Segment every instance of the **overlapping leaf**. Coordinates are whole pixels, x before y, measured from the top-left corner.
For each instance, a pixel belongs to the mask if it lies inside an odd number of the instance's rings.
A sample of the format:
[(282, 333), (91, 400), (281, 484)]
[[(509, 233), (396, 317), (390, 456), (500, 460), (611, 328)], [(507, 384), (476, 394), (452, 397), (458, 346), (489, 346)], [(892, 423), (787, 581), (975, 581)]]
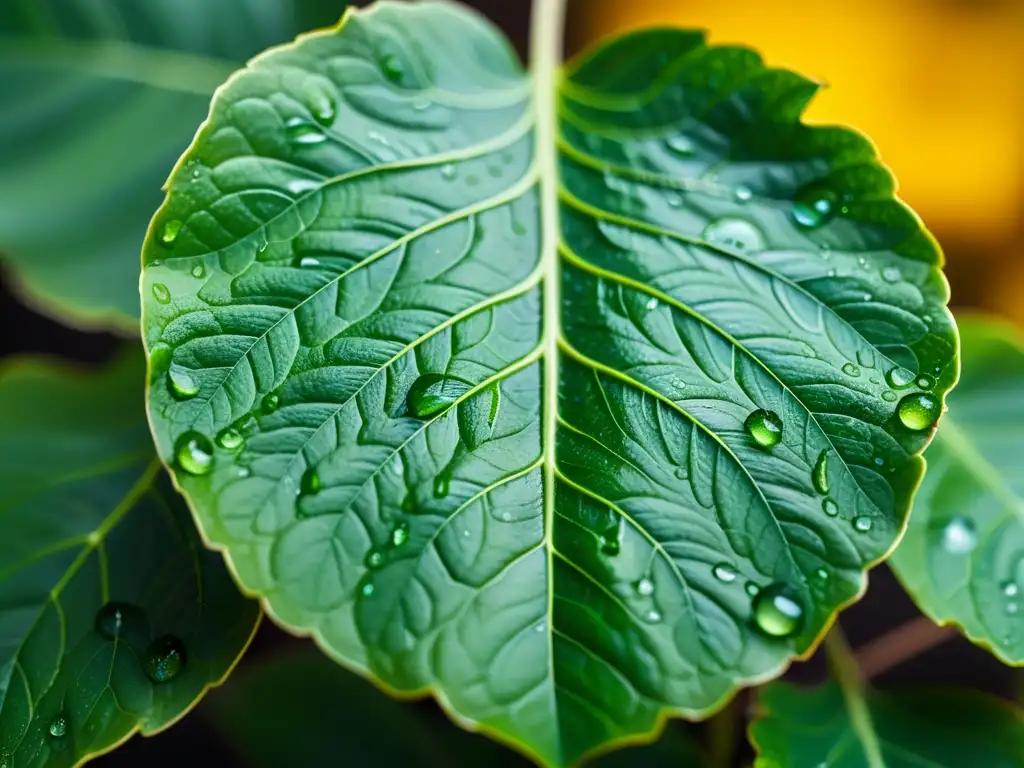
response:
[(16, 268), (16, 276), (35, 302), (59, 318), (138, 332), (138, 248), (170, 167), (187, 145), (205, 114), (212, 91), (250, 56), (307, 28), (335, 22), (346, 3), (339, 0), (152, 0), (31, 0), (2, 3), (0, 16), (0, 132), (0, 255)]
[(972, 317), (963, 323), (964, 375), (950, 401), (952, 415), (944, 419), (936, 441), (928, 450), (929, 472), (919, 493), (907, 535), (892, 559), (895, 571), (924, 612), (938, 621), (957, 623), (971, 639), (987, 647), (1008, 664), (1024, 664), (1024, 344), (1018, 331), (1005, 322)]
[(188, 512), (154, 455), (145, 422), (140, 386), (144, 378), (142, 353), (134, 351), (99, 374), (85, 374), (46, 362), (8, 362), (0, 376), (0, 607), (0, 765), (10, 768), (77, 765), (89, 756), (111, 748), (137, 730), (152, 734), (180, 717), (209, 686), (222, 678), (247, 644), (259, 616), (258, 605), (240, 596), (218, 555), (204, 550)]
[[(460, 721), (488, 731), (555, 765), (656, 729), (666, 713), (705, 716), (741, 685), (777, 673), (792, 655), (807, 652), (835, 611), (860, 593), (866, 569), (895, 545), (923, 467), (919, 457), (958, 369), (940, 253), (920, 223), (893, 195), (893, 183), (866, 139), (845, 129), (804, 127), (797, 118), (817, 86), (791, 73), (769, 69), (748, 49), (706, 46), (700, 34), (668, 30), (633, 34), (571, 65), (557, 93), (551, 72), (528, 81), (505, 40), (477, 17), (448, 3), (381, 4), (331, 30), (261, 56), (218, 95), (209, 121), (176, 170), (145, 247), (144, 334), (151, 357), (150, 411), (161, 456), (172, 465), (208, 537), (225, 550), (240, 580), (283, 624), (310, 633), (336, 659), (406, 693), (433, 691)], [(557, 215), (561, 242), (546, 239), (542, 208)], [(551, 146), (534, 146), (561, 135), (554, 168)]]

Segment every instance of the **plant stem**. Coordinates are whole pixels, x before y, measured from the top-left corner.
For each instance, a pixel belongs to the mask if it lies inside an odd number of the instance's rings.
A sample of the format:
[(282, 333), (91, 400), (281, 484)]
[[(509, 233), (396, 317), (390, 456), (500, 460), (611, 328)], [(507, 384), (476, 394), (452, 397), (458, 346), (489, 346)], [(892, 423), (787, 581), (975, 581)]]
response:
[(920, 616), (886, 633), (860, 648), (856, 654), (858, 664), (864, 676), (871, 679), (912, 658), (951, 639), (959, 634), (954, 626), (939, 626), (926, 616)]
[(862, 673), (837, 622), (825, 639), (825, 648), (833, 674), (842, 692), (853, 728), (863, 749), (868, 768), (885, 768), (879, 740), (872, 721), (865, 697), (865, 686)]
[(739, 704), (740, 696), (738, 695), (708, 722), (710, 768), (729, 768), (733, 767), (737, 744), (738, 728), (742, 714)]

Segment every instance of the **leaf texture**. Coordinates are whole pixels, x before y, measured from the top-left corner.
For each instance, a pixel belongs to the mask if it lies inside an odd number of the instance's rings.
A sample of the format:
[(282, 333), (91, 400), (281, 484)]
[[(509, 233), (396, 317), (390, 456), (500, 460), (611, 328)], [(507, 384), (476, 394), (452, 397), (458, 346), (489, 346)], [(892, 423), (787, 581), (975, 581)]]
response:
[(138, 333), (138, 247), (153, 209), (158, 206), (167, 170), (188, 144), (205, 115), (212, 91), (251, 55), (314, 25), (334, 22), (345, 3), (313, 0), (112, 0), (12, 0), (0, 6), (0, 143), (4, 160), (0, 173), (0, 253), (33, 303), (59, 319)]
[(986, 647), (1007, 664), (1024, 665), (1024, 344), (1018, 331), (1006, 322), (976, 316), (961, 321), (964, 367), (963, 377), (950, 401), (952, 417), (946, 417), (935, 441), (927, 453), (930, 469), (918, 496), (907, 534), (893, 558), (894, 570), (922, 610), (936, 621), (959, 624), (970, 639)]
[[(742, 686), (779, 673), (793, 655), (808, 652), (836, 610), (860, 594), (866, 568), (885, 557), (902, 531), (931, 429), (906, 429), (897, 414), (901, 398), (928, 395), (937, 409), (957, 375), (956, 340), (938, 248), (913, 214), (893, 197), (893, 182), (866, 139), (846, 129), (804, 127), (798, 116), (817, 86), (791, 73), (769, 69), (748, 49), (706, 46), (698, 33), (660, 29), (622, 38), (570, 65), (559, 83), (528, 80), (503, 37), (480, 19), (450, 3), (383, 4), (347, 15), (339, 27), (262, 55), (219, 93), (207, 123), (173, 175), (168, 199), (154, 220), (144, 257), (145, 338), (151, 357), (150, 410), (160, 454), (172, 466), (209, 539), (224, 549), (241, 583), (284, 625), (312, 634), (329, 655), (403, 694), (433, 691), (459, 722), (503, 738), (544, 763), (564, 765), (612, 744), (651, 736), (667, 714), (705, 717)], [(746, 428), (753, 417), (781, 423), (778, 444), (765, 449)], [(886, 376), (904, 369), (928, 373), (927, 390), (889, 388)], [(555, 208), (560, 242), (546, 238), (541, 208)], [(560, 135), (555, 163), (536, 141)], [(198, 473), (186, 469), (196, 447), (204, 460)]]
[[(50, 363), (23, 360), (6, 363), (0, 375), (0, 610), (0, 764), (6, 768), (77, 765), (113, 747), (138, 730), (150, 734), (168, 726), (190, 708), (209, 686), (221, 680), (247, 645), (260, 615), (257, 603), (242, 598), (218, 556), (204, 549), (186, 508), (155, 457), (145, 423), (140, 387), (144, 377), (143, 356), (133, 349), (101, 372), (87, 374)], [(185, 662), (176, 672), (166, 661), (168, 642)]]

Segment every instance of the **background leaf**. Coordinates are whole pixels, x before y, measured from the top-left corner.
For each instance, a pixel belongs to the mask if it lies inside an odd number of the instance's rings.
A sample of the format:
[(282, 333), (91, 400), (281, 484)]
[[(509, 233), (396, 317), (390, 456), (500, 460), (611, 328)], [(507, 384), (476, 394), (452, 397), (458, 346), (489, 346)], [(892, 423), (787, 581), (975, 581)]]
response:
[(61, 318), (89, 325), (106, 325), (136, 333), (138, 313), (138, 255), (147, 222), (161, 198), (160, 186), (206, 114), (211, 93), (244, 61), (267, 46), (293, 38), (298, 32), (337, 21), (345, 4), (342, 0), (102, 0), (86, 3), (69, 0), (11, 0), (0, 7), (0, 124), (4, 161), (0, 174), (0, 253), (15, 267), (18, 280), (37, 305)]
[[(923, 468), (920, 456), (957, 372), (956, 341), (938, 249), (915, 216), (893, 196), (893, 183), (866, 139), (846, 129), (803, 126), (797, 117), (817, 86), (791, 73), (769, 69), (748, 49), (705, 46), (699, 33), (660, 30), (620, 39), (573, 65), (559, 95), (544, 77), (534, 104), (519, 64), (497, 32), (454, 4), (379, 5), (333, 30), (257, 59), (216, 98), (209, 121), (178, 168), (145, 248), (144, 335), (151, 357), (150, 411), (160, 452), (193, 502), (207, 537), (225, 549), (237, 576), (282, 624), (311, 634), (333, 657), (405, 694), (435, 691), (454, 715), (557, 766), (657, 729), (665, 714), (709, 715), (740, 686), (779, 673), (793, 655), (808, 652), (836, 610), (861, 593), (865, 570), (894, 547)], [(551, 202), (560, 177), (561, 258), (542, 242), (539, 206)], [(556, 97), (562, 137), (557, 168), (540, 166), (532, 145), (554, 125)]]
[[(524, 758), (486, 739), (428, 719), (422, 709), (394, 701), (368, 683), (353, 676), (316, 651), (298, 651), (235, 675), (229, 685), (218, 691), (202, 706), (250, 768), (276, 768), (284, 763), (316, 768), (348, 763), (354, 765), (444, 765), (453, 768), (487, 765), (493, 768), (523, 768), (529, 764)], [(671, 729), (654, 745), (626, 750), (597, 760), (592, 765), (608, 768), (640, 764), (647, 768), (695, 768), (706, 765), (697, 743), (679, 729)], [(302, 707), (281, 706), (286, 701), (302, 701)]]
[(986, 647), (1006, 663), (1024, 664), (1024, 342), (1013, 326), (998, 320), (975, 317), (962, 320), (963, 376), (949, 400), (951, 410), (927, 455), (930, 468), (917, 499), (906, 537), (893, 557), (894, 570), (924, 613), (939, 622), (958, 624), (969, 638)]
[[(100, 373), (86, 374), (50, 363), (19, 361), (7, 363), (0, 374), (0, 607), (0, 766), (73, 766), (87, 756), (109, 749), (138, 729), (145, 733), (158, 732), (183, 714), (208, 687), (223, 678), (247, 644), (259, 617), (258, 605), (241, 597), (218, 556), (204, 549), (187, 510), (155, 458), (145, 422), (140, 383), (144, 376), (142, 355), (134, 349)], [(154, 684), (148, 676), (168, 679)]]
[(870, 692), (866, 698), (872, 734), (879, 742), (883, 762), (880, 766), (869, 762), (861, 739), (853, 725), (840, 685), (832, 681), (817, 689), (803, 689), (779, 682), (765, 686), (758, 694), (759, 715), (749, 731), (759, 755), (754, 768), (908, 768), (927, 765), (936, 768), (963, 768), (968, 765), (989, 768), (1020, 768), (1024, 752), (1024, 720), (1020, 711), (1004, 701), (982, 694), (957, 689), (922, 689), (890, 693)]

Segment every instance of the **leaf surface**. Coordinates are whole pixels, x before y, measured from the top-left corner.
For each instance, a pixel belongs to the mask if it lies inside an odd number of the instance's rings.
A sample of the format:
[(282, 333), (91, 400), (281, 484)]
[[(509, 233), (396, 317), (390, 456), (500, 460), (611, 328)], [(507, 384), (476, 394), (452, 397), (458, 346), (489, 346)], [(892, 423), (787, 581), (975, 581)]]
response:
[(62, 319), (138, 332), (138, 248), (170, 167), (185, 148), (206, 113), (212, 91), (248, 57), (309, 27), (335, 22), (345, 5), (341, 0), (144, 0), (98, 0), (86, 3), (69, 0), (7, 0), (0, 13), (0, 142), (4, 159), (0, 172), (0, 253), (14, 268), (17, 279), (35, 304)]
[(144, 374), (142, 355), (133, 350), (101, 372), (85, 374), (53, 363), (22, 361), (7, 363), (0, 375), (0, 608), (0, 765), (10, 768), (75, 765), (113, 747), (138, 730), (148, 734), (166, 727), (187, 711), (209, 686), (221, 680), (246, 646), (260, 615), (257, 604), (240, 596), (219, 556), (204, 549), (186, 508), (155, 457), (146, 426), (140, 387)]
[(1024, 341), (1018, 331), (1003, 321), (974, 317), (961, 321), (964, 366), (962, 378), (950, 400), (951, 416), (944, 418), (936, 439), (928, 451), (929, 472), (918, 495), (907, 534), (893, 558), (894, 570), (922, 610), (936, 621), (958, 624), (970, 639), (987, 648), (1006, 663), (1024, 665)]
[[(783, 683), (771, 683), (758, 693), (759, 714), (749, 730), (758, 755), (753, 768), (956, 768), (979, 765), (988, 768), (1020, 768), (1024, 752), (1024, 720), (1020, 711), (1004, 701), (972, 691), (949, 689), (921, 689), (893, 693), (869, 692), (865, 700), (868, 718), (858, 731), (839, 685), (833, 681), (817, 689), (803, 689)], [(866, 738), (878, 744), (880, 758), (872, 762)]]
[[(956, 374), (956, 340), (937, 248), (914, 215), (893, 197), (893, 183), (866, 139), (846, 129), (804, 127), (797, 117), (817, 86), (791, 73), (769, 69), (748, 49), (708, 47), (697, 33), (663, 29), (622, 38), (570, 65), (556, 94), (550, 71), (530, 82), (501, 34), (473, 14), (447, 3), (383, 4), (347, 16), (340, 27), (260, 56), (217, 96), (208, 122), (172, 177), (169, 197), (153, 222), (144, 257), (145, 340), (151, 356), (150, 410), (160, 455), (173, 466), (208, 538), (225, 549), (239, 580), (287, 627), (310, 633), (336, 659), (402, 693), (436, 692), (451, 714), (555, 766), (657, 730), (666, 713), (705, 717), (741, 686), (778, 673), (793, 655), (807, 652), (836, 610), (859, 595), (867, 568), (895, 546), (920, 474), (931, 421), (907, 429), (897, 414), (900, 399), (929, 397), (934, 418)], [(889, 388), (886, 376), (903, 367), (936, 373), (927, 390)]]

